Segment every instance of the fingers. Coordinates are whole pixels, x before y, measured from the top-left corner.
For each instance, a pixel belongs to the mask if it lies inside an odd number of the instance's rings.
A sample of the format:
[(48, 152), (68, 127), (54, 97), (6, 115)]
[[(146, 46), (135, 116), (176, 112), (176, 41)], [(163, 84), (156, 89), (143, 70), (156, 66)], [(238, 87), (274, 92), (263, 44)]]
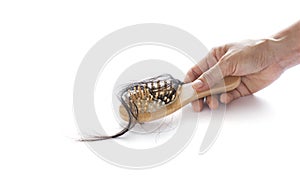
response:
[(227, 46), (225, 47), (220, 47), (212, 49), (206, 57), (204, 58), (197, 64), (190, 69), (186, 75), (184, 82), (191, 82), (197, 79), (202, 81), (203, 85), (198, 83), (197, 86), (195, 84), (194, 88), (198, 91), (207, 90), (207, 89), (212, 87), (230, 73), (230, 66), (228, 66), (226, 59), (224, 55), (225, 55), (228, 49)]
[[(206, 57), (205, 57), (188, 71), (184, 80), (185, 83), (194, 82), (192, 81), (199, 80), (193, 83), (193, 87), (196, 91), (200, 91), (207, 90), (213, 86), (221, 80), (227, 75), (227, 68), (222, 58), (226, 53), (229, 47), (230, 46), (226, 45), (221, 47), (215, 48), (210, 51)], [(206, 98), (206, 102), (210, 109), (217, 109), (219, 105), (219, 101), (217, 96), (210, 96)], [(203, 98), (192, 102), (192, 104), (194, 111), (198, 112), (202, 110), (204, 106)]]
[(193, 109), (195, 112), (199, 112), (202, 111), (204, 106), (203, 99), (199, 99), (197, 100), (192, 102)]
[(221, 94), (220, 97), (220, 102), (226, 104), (227, 104), (240, 97), (241, 97), (241, 93), (236, 89), (235, 90), (225, 93)]
[(200, 62), (195, 65), (188, 71), (184, 80), (185, 83), (187, 83), (191, 82), (195, 80), (201, 75), (202, 75), (203, 72), (207, 70), (206, 65), (205, 65), (207, 61), (207, 56), (200, 61)]
[[(235, 90), (225, 93), (223, 93), (220, 95), (207, 96), (205, 102), (211, 110), (214, 110), (218, 108), (220, 102), (224, 104), (227, 104), (243, 96), (239, 90), (235, 89)], [(204, 106), (204, 101), (203, 99), (199, 99), (197, 100), (192, 102), (193, 109), (195, 112), (199, 112), (203, 110)]]
[(219, 106), (219, 101), (217, 96), (215, 95), (211, 96), (206, 97), (206, 102), (210, 109), (214, 110), (218, 108)]
[[(206, 97), (206, 102), (209, 108), (213, 110), (217, 109), (219, 107), (219, 103), (218, 96), (213, 95), (215, 96), (210, 96)], [(204, 101), (203, 99), (199, 99), (197, 100), (192, 102), (193, 109), (195, 112), (199, 112), (203, 110), (204, 106)]]
[(220, 102), (226, 104), (227, 104), (233, 101), (235, 99), (240, 97), (236, 95), (233, 95), (233, 90), (232, 92), (226, 93), (221, 94), (220, 97)]
[(224, 47), (219, 47), (213, 49), (200, 61), (188, 71), (184, 80), (185, 83), (191, 82), (195, 80), (206, 71), (210, 68), (217, 64), (219, 59), (225, 54)]
[(227, 104), (234, 100), (234, 96), (229, 92), (228, 93), (224, 93), (220, 95), (220, 102), (224, 104)]
[[(224, 65), (224, 63), (220, 62), (202, 74), (198, 79), (200, 79), (204, 84), (205, 82), (205, 89), (213, 87), (213, 86), (219, 82), (226, 76), (227, 76), (228, 71), (227, 73), (226, 69), (227, 69)], [(198, 90), (201, 91), (201, 90), (202, 89)]]
[(252, 90), (251, 92), (245, 83), (244, 79), (242, 79), (242, 81), (239, 86), (235, 89), (229, 92), (221, 94), (219, 99), (220, 99), (221, 104), (222, 103), (227, 104), (240, 97), (245, 96), (252, 94)]

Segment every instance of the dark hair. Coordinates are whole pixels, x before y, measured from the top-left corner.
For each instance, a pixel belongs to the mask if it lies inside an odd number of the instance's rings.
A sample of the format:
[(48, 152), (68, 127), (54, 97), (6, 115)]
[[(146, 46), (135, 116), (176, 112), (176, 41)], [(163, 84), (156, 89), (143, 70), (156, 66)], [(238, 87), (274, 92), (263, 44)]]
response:
[(118, 99), (124, 107), (128, 115), (128, 123), (126, 127), (124, 128), (119, 132), (113, 135), (107, 136), (92, 136), (88, 138), (83, 138), (78, 141), (96, 141), (109, 139), (118, 137), (124, 134), (134, 127), (138, 120), (139, 111), (137, 106), (136, 103), (132, 102), (128, 100), (128, 92), (129, 90), (133, 90), (135, 87), (140, 86), (144, 88), (148, 85), (146, 84), (162, 81), (166, 81), (168, 80), (172, 82), (172, 86), (175, 91), (178, 89), (178, 86), (183, 84), (183, 82), (177, 79), (175, 79), (169, 74), (163, 74), (156, 77), (145, 79), (141, 81), (132, 83), (124, 86), (117, 94)]

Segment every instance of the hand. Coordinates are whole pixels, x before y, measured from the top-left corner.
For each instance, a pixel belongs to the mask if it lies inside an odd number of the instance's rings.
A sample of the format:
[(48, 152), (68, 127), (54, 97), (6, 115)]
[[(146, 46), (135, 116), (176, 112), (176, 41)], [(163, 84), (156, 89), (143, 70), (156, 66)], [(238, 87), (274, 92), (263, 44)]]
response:
[[(225, 45), (212, 49), (205, 58), (204, 58), (197, 64), (189, 70), (184, 81), (187, 82), (198, 80), (193, 86), (196, 91), (201, 91), (206, 90), (221, 80), (226, 76), (241, 76), (241, 83), (235, 90), (215, 96), (210, 96), (206, 98), (206, 102), (211, 109), (215, 109), (219, 106), (219, 101), (226, 104), (240, 97), (252, 94), (260, 90), (269, 85), (279, 77), (283, 73), (284, 69), (279, 63), (279, 59), (277, 54), (276, 41), (269, 39), (264, 39), (266, 40), (247, 41)], [(200, 99), (192, 103), (192, 104), (195, 111), (202, 111), (204, 104), (204, 99)]]

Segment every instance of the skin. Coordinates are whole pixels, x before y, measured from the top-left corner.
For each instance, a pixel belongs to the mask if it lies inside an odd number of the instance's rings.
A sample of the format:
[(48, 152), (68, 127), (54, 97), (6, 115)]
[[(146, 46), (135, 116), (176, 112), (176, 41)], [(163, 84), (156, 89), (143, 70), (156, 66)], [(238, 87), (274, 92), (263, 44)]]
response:
[(206, 99), (200, 99), (192, 103), (194, 111), (201, 111), (206, 103), (210, 109), (214, 109), (218, 108), (220, 102), (227, 104), (240, 97), (250, 95), (266, 87), (279, 78), (282, 73), (287, 69), (300, 63), (300, 20), (286, 29), (271, 37), (266, 39), (254, 40), (249, 40), (236, 43), (227, 44), (219, 47), (214, 48), (197, 64), (190, 69), (187, 73), (184, 82), (194, 82), (193, 86), (196, 91), (201, 91), (209, 89), (209, 88), (222, 80), (226, 76), (241, 76), (241, 83), (235, 90), (225, 93), (219, 95), (206, 97)]

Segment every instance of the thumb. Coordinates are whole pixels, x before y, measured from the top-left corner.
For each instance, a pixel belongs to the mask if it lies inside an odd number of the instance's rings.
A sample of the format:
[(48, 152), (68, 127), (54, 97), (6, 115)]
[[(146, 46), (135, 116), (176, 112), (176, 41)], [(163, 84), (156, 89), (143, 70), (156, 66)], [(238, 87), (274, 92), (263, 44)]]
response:
[(228, 69), (223, 62), (218, 62), (218, 63), (205, 72), (194, 82), (193, 87), (196, 91), (200, 91), (207, 90), (210, 88), (211, 88), (216, 84), (220, 82), (224, 77), (228, 75), (227, 73), (230, 73), (226, 70)]

